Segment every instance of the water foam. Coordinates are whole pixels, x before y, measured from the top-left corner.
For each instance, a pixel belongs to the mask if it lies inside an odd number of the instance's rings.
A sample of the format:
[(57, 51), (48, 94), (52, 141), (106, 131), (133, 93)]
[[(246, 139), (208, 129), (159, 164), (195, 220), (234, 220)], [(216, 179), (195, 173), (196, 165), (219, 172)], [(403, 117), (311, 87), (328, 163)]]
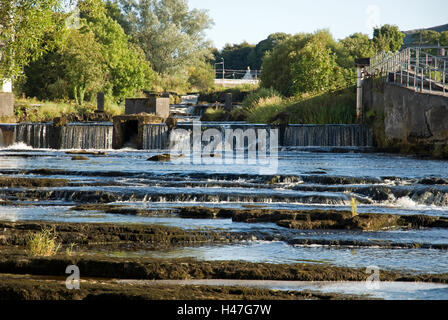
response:
[(13, 144), (5, 147), (1, 147), (0, 150), (35, 150), (34, 148), (30, 146), (23, 142), (17, 142)]

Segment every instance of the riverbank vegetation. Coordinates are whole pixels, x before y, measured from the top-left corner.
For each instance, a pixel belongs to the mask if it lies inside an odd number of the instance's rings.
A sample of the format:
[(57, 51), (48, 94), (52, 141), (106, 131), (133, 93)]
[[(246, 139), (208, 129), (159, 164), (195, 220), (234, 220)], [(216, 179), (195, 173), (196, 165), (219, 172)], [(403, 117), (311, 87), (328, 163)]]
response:
[(213, 85), (214, 72), (210, 62), (212, 49), (210, 44), (205, 38), (204, 31), (210, 27), (213, 23), (204, 10), (189, 9), (187, 1), (148, 0), (144, 1), (124, 0), (78, 0), (69, 5), (64, 0), (35, 0), (32, 7), (22, 2), (13, 4), (3, 0), (0, 14), (3, 21), (10, 21), (2, 27), (1, 42), (6, 45), (1, 47), (0, 75), (2, 79), (14, 78), (14, 92), (17, 97), (25, 97), (39, 100), (40, 104), (44, 101), (57, 102), (62, 114), (68, 105), (74, 104), (85, 109), (94, 104), (97, 92), (105, 92), (107, 104), (121, 105), (126, 97), (140, 96), (146, 91), (166, 92), (175, 91), (182, 93), (193, 90), (202, 91)]
[[(246, 43), (227, 45), (221, 50), (213, 49), (204, 32), (214, 23), (204, 10), (190, 9), (184, 0), (80, 0), (70, 7), (63, 0), (35, 0), (35, 7), (28, 7), (21, 3), (3, 6), (0, 13), (10, 23), (5, 25), (0, 40), (6, 45), (1, 47), (0, 72), (3, 78), (13, 78), (16, 101), (16, 117), (4, 121), (47, 121), (67, 113), (93, 112), (97, 92), (104, 92), (106, 97), (106, 110), (110, 115), (122, 114), (125, 97), (142, 97), (148, 92), (201, 92), (199, 101), (222, 102), (225, 93), (232, 93), (234, 102), (243, 104), (229, 115), (219, 108), (208, 111), (206, 117), (218, 121), (224, 119), (265, 123), (282, 113), (289, 113), (289, 123), (354, 123), (354, 92), (352, 88), (356, 80), (354, 62), (356, 58), (371, 56), (380, 51), (396, 51), (402, 46), (404, 36), (396, 26), (386, 25), (375, 29), (372, 38), (364, 34), (356, 33), (337, 42), (328, 30), (295, 34), (275, 33), (255, 45)], [(227, 69), (262, 69), (260, 88), (250, 86), (228, 89), (214, 87), (215, 70), (211, 66), (225, 58)]]
[(244, 101), (242, 106), (235, 108), (228, 116), (222, 107), (212, 107), (207, 110), (201, 119), (204, 121), (246, 121), (250, 123), (260, 123), (283, 124), (286, 122), (289, 124), (348, 124), (356, 122), (356, 115), (355, 110), (356, 98), (355, 87), (345, 89), (334, 92), (324, 93), (316, 96), (296, 98), (298, 97), (285, 98), (274, 90), (262, 88), (258, 91), (248, 96)]
[[(85, 115), (93, 113), (97, 107), (95, 102), (85, 102), (81, 105), (69, 100), (65, 101), (64, 100), (54, 101), (41, 101), (35, 98), (25, 98), (16, 98), (15, 103), (15, 112), (14, 116), (3, 119), (7, 122), (49, 122), (56, 118), (72, 114)], [(105, 114), (112, 116), (124, 114), (124, 106), (109, 100), (105, 105)]]
[[(230, 116), (231, 120), (247, 121), (251, 123), (274, 123), (279, 121), (283, 123), (298, 124), (304, 123), (319, 124), (331, 123), (335, 124), (352, 123), (356, 121), (355, 109), (356, 101), (356, 92), (354, 88), (356, 81), (355, 59), (363, 57), (370, 57), (381, 51), (395, 51), (400, 49), (403, 44), (404, 35), (396, 26), (386, 25), (375, 29), (372, 39), (366, 34), (356, 33), (337, 42), (328, 30), (320, 30), (313, 33), (300, 33), (295, 35), (279, 34), (271, 35), (263, 44), (266, 50), (262, 59), (261, 84), (260, 89), (247, 97), (243, 102), (240, 108), (235, 109)], [(232, 56), (250, 62), (258, 45), (251, 47), (243, 43), (238, 46), (226, 46), (217, 58), (223, 56), (232, 67), (238, 67), (237, 63), (232, 65)], [(223, 120), (219, 117), (224, 111), (216, 109), (208, 111), (207, 118)], [(255, 63), (251, 66), (256, 67)]]

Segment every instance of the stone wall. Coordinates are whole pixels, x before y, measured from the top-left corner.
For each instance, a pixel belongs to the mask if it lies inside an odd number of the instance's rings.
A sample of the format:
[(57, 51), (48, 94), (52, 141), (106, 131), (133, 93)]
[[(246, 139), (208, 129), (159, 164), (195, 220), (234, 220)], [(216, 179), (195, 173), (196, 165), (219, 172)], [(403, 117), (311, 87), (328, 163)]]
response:
[(409, 89), (395, 85), (383, 83), (382, 81), (370, 79), (364, 83), (364, 97), (363, 101), (366, 121), (374, 128), (375, 142), (377, 146), (382, 147), (417, 148), (418, 149), (446, 149), (448, 152), (448, 98), (441, 95), (423, 93), (419, 93)]

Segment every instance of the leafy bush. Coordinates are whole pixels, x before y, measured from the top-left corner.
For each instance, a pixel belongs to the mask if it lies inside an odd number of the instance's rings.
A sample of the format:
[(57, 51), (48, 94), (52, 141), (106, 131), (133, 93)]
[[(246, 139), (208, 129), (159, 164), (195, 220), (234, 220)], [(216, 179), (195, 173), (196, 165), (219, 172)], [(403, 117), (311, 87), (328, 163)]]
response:
[[(96, 102), (88, 103), (84, 103), (84, 105), (80, 106), (72, 102), (66, 102), (62, 101), (56, 102), (44, 101), (40, 101), (36, 99), (26, 99), (20, 98), (15, 100), (15, 108), (14, 108), (16, 120), (19, 122), (45, 122), (52, 121), (54, 118), (69, 114), (80, 114), (93, 113), (96, 109)], [(105, 113), (112, 115), (112, 116), (124, 114), (124, 106), (117, 104), (107, 97), (105, 105)]]
[(356, 123), (356, 94), (353, 88), (341, 90), (342, 91), (325, 93), (311, 98), (303, 99), (292, 103), (284, 109), (285, 111), (291, 113), (293, 115), (290, 123), (302, 124), (345, 124)]
[(226, 113), (224, 109), (220, 107), (215, 107), (213, 108), (208, 108), (205, 112), (201, 118), (201, 121), (208, 121), (212, 122), (219, 121), (225, 121), (226, 119)]
[(289, 114), (289, 124), (345, 124), (356, 123), (356, 112), (355, 108), (356, 102), (356, 95), (353, 88), (350, 88), (336, 92), (322, 94), (314, 97), (304, 98), (294, 98), (277, 100), (277, 98), (261, 99), (255, 108), (247, 111), (247, 121), (251, 123), (267, 123), (280, 113), (285, 113)]
[(244, 101), (248, 95), (254, 92), (258, 89), (258, 85), (251, 85), (245, 84), (247, 85), (243, 85), (231, 88), (219, 87), (215, 87), (209, 91), (203, 92), (199, 95), (199, 101), (204, 102), (212, 103), (219, 102), (225, 102), (225, 93), (231, 93), (232, 95), (233, 102), (237, 102), (236, 103)]
[(28, 237), (27, 246), (28, 253), (32, 256), (42, 256), (46, 257), (55, 255), (59, 249), (61, 245), (57, 242), (56, 233), (53, 229), (43, 229), (41, 232), (32, 234)]
[[(261, 105), (266, 104), (270, 104), (279, 103), (282, 98), (280, 93), (274, 89), (272, 88), (267, 89), (265, 88), (260, 88), (260, 89), (253, 93), (248, 95), (246, 99), (244, 100), (241, 107), (247, 110), (251, 110)], [(274, 100), (269, 100), (272, 99)]]
[(209, 64), (204, 62), (197, 65), (198, 66), (193, 66), (188, 69), (189, 78), (188, 81), (194, 90), (205, 91), (214, 86), (215, 73), (213, 67)]

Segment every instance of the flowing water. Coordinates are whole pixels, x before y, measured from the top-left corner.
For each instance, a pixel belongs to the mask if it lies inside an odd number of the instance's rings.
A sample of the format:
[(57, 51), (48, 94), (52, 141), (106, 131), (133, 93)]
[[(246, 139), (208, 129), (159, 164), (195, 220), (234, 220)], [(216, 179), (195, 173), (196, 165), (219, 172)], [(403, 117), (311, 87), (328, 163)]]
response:
[[(38, 135), (48, 129), (45, 124), (32, 129), (26, 124), (20, 126), (16, 132), (19, 140), (36, 148), (16, 144), (0, 150), (0, 176), (66, 178), (70, 180), (69, 186), (53, 188), (4, 188), (0, 190), (0, 200), (9, 200), (23, 205), (5, 205), (0, 207), (0, 220), (21, 221), (53, 221), (79, 223), (130, 223), (168, 225), (190, 230), (205, 229), (250, 233), (254, 238), (237, 243), (189, 247), (160, 251), (152, 250), (120, 253), (124, 255), (143, 255), (168, 258), (193, 257), (202, 260), (245, 260), (254, 262), (291, 263), (305, 262), (364, 268), (374, 266), (384, 269), (421, 273), (448, 273), (448, 229), (396, 230), (372, 232), (348, 231), (290, 230), (271, 223), (240, 223), (227, 219), (182, 219), (177, 213), (178, 207), (197, 206), (227, 208), (246, 208), (250, 206), (262, 208), (300, 210), (330, 209), (337, 210), (350, 210), (351, 198), (358, 199), (358, 212), (409, 215), (419, 214), (448, 217), (448, 161), (423, 160), (397, 155), (375, 153), (369, 148), (355, 147), (337, 151), (324, 147), (315, 148), (285, 147), (278, 150), (278, 166), (275, 174), (261, 174), (258, 165), (214, 163), (150, 162), (146, 160), (151, 156), (168, 151), (155, 150), (139, 151), (128, 149), (117, 151), (111, 150), (111, 126), (97, 126), (91, 129), (87, 126), (74, 125), (64, 128), (64, 149), (85, 148), (107, 151), (107, 156), (90, 155), (88, 161), (76, 162), (63, 150), (48, 149), (48, 142)], [(153, 210), (154, 216), (136, 216), (109, 214), (98, 211), (77, 212), (69, 210), (77, 204), (98, 202), (102, 198), (113, 204)], [(164, 126), (145, 126), (144, 147), (158, 149), (171, 143)], [(429, 288), (429, 297), (448, 298), (447, 288)], [(405, 298), (416, 298), (415, 291), (400, 291)], [(99, 143), (89, 130), (102, 135)], [(387, 293), (397, 288), (393, 288), (379, 296), (389, 298)], [(346, 145), (351, 147), (353, 140), (347, 138)], [(338, 292), (353, 292), (347, 289), (338, 288)]]
[[(58, 128), (49, 123), (22, 123), (15, 125), (8, 125), (0, 124), (0, 147), (5, 147), (17, 143), (23, 143), (37, 149), (47, 148), (64, 149), (111, 149), (113, 137), (113, 124), (108, 122), (101, 122), (91, 123), (69, 123)], [(292, 125), (286, 128), (280, 144), (291, 147), (372, 147), (372, 133), (366, 126), (354, 125)], [(177, 139), (171, 137), (168, 128), (165, 124), (147, 124), (142, 127), (142, 150), (152, 150), (168, 148), (171, 140)], [(202, 130), (209, 129), (217, 130), (221, 134), (223, 142), (226, 137), (226, 130), (241, 130), (245, 132), (275, 129), (276, 127), (265, 125), (258, 125), (234, 122), (222, 123), (209, 123), (201, 122)], [(193, 122), (183, 122), (178, 124), (178, 131), (170, 133), (179, 135), (183, 132), (184, 137), (176, 137), (183, 140), (193, 132)], [(9, 135), (12, 129), (13, 135)], [(7, 140), (3, 137), (7, 135)]]
[(112, 149), (113, 123), (98, 123), (94, 124), (72, 123), (62, 127), (61, 132), (59, 145), (61, 149)]

